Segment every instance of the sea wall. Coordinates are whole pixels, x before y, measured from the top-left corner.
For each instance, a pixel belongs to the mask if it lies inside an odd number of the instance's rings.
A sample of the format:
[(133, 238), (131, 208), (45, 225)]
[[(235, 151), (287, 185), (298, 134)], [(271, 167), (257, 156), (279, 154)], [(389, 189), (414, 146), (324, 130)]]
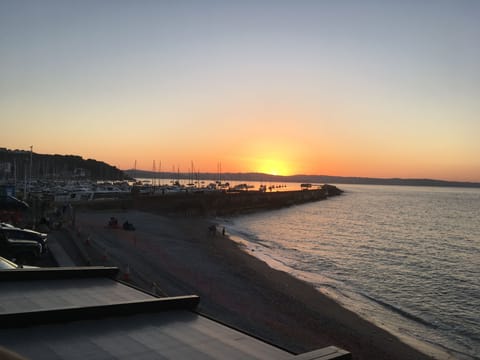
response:
[(160, 195), (135, 195), (129, 200), (94, 201), (86, 203), (82, 206), (97, 209), (119, 208), (140, 210), (170, 215), (195, 216), (210, 216), (229, 215), (253, 212), (263, 210), (274, 209), (326, 199), (327, 197), (340, 195), (342, 191), (334, 186), (325, 184), (322, 188), (313, 190), (274, 192), (245, 191), (241, 192), (196, 192)]

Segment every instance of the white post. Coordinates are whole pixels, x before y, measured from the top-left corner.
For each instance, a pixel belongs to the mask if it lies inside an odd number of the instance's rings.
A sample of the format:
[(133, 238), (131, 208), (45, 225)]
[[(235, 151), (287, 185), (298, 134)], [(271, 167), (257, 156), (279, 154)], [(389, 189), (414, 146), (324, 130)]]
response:
[(29, 178), (29, 184), (28, 188), (29, 194), (31, 191), (31, 186), (32, 170), (32, 160), (33, 146), (30, 146), (30, 161)]

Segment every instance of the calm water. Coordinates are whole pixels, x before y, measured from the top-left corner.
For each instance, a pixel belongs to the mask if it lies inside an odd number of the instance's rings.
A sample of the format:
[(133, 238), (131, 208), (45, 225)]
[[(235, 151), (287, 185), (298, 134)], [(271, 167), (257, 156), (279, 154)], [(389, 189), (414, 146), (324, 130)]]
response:
[(415, 338), (451, 351), (459, 358), (479, 358), (480, 350), (480, 189), (339, 185), (346, 192), (342, 196), (319, 202), (275, 211), (243, 216), (225, 220), (226, 228), (236, 241), (242, 242), (251, 253), (267, 262), (273, 267), (287, 271), (295, 276), (312, 283), (321, 291), (327, 293), (345, 306), (397, 334)]

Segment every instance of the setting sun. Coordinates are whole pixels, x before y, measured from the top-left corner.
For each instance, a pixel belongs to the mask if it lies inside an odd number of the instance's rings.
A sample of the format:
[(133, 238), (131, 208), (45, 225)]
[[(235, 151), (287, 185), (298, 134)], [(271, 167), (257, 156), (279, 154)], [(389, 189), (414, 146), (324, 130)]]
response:
[(276, 175), (281, 175), (285, 176), (287, 175), (291, 175), (291, 169), (286, 162), (280, 160), (270, 159), (260, 159), (256, 171), (267, 174)]

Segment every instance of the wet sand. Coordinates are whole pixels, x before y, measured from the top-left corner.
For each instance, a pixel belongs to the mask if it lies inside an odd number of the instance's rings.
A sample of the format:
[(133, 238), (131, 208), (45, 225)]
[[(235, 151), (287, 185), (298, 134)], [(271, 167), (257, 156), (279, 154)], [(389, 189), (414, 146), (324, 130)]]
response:
[[(407, 345), (392, 335), (344, 308), (306, 283), (294, 278), (288, 274), (271, 268), (263, 262), (241, 250), (237, 244), (219, 232), (214, 235), (209, 232), (210, 220), (200, 218), (173, 218), (136, 211), (79, 211), (76, 218), (76, 232), (80, 233), (76, 240), (86, 246), (92, 264), (116, 265), (122, 269), (122, 278), (135, 283), (158, 294), (170, 296), (196, 294), (202, 299), (197, 310), (201, 313), (295, 353), (299, 353), (331, 345), (335, 345), (351, 352), (354, 359), (430, 359), (427, 355)], [(116, 216), (120, 223), (127, 220), (135, 225), (137, 231), (125, 231), (121, 229), (110, 229), (105, 226), (111, 216)], [(435, 357), (448, 358), (437, 353)], [(426, 348), (422, 351), (432, 351)]]

